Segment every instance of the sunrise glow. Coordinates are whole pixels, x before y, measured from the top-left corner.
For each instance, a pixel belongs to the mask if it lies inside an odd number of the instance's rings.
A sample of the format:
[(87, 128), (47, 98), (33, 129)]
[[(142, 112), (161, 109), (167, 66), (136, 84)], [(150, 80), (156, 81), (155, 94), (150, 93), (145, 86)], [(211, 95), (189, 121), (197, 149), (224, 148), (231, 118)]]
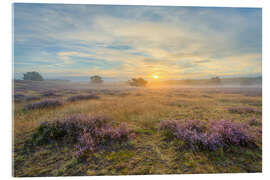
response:
[(159, 79), (159, 76), (158, 75), (154, 75), (153, 78), (155, 79)]
[(89, 76), (96, 74), (109, 81), (126, 81), (135, 77), (141, 77), (146, 78), (149, 74), (152, 80), (161, 79), (160, 73), (163, 80), (174, 79), (185, 79), (210, 78), (214, 76), (225, 77), (253, 77), (261, 75), (261, 40), (262, 36), (261, 21), (261, 9), (255, 8), (240, 9), (236, 8), (164, 7), (115, 6), (70, 5), (42, 4), (16, 4), (14, 12), (14, 78), (21, 79), (24, 72), (37, 71), (48, 79), (89, 80)]

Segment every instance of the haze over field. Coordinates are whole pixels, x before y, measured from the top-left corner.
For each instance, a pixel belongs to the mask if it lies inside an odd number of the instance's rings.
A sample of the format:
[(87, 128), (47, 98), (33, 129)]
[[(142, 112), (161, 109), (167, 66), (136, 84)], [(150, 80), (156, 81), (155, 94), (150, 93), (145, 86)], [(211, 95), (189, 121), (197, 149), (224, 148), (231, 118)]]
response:
[(33, 4), (23, 4), (15, 3), (14, 8), (14, 78), (21, 79), (23, 73), (30, 71), (39, 71), (46, 79), (61, 79), (82, 80), (95, 74), (102, 76), (105, 81), (127, 80), (133, 77), (143, 77), (147, 79), (158, 79), (162, 80), (175, 79), (189, 79), (208, 78), (216, 76), (225, 77), (256, 77), (261, 75), (261, 69), (262, 48), (261, 9), (251, 8), (210, 8), (188, 7), (156, 7), (134, 6), (113, 6), (79, 5)]

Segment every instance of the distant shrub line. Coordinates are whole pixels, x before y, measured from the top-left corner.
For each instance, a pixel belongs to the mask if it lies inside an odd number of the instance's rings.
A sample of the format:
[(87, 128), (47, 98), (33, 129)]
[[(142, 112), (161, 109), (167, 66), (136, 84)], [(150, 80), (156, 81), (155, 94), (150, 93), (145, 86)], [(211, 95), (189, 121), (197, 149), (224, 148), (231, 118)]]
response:
[[(63, 105), (64, 103), (63, 101), (56, 99), (47, 99), (40, 101), (25, 105), (24, 108), (26, 110), (45, 109), (43, 108), (57, 107)], [(98, 99), (99, 99), (99, 96), (92, 94), (90, 95), (82, 95), (72, 96), (67, 99), (67, 101), (72, 102), (83, 100)], [(41, 98), (34, 96), (30, 96), (26, 98), (27, 101), (38, 100)], [(20, 96), (18, 97), (16, 96), (17, 99), (21, 99), (25, 97), (24, 96)]]
[(109, 118), (102, 116), (89, 116), (81, 114), (76, 114), (63, 119), (55, 121), (42, 123), (32, 136), (32, 142), (36, 145), (41, 145), (49, 143), (53, 141), (60, 141), (71, 143), (76, 143), (75, 148), (76, 150), (74, 154), (76, 157), (80, 157), (84, 156), (88, 152), (92, 152), (102, 147), (117, 144), (121, 145), (123, 143), (128, 142), (132, 138), (133, 134), (127, 127), (125, 124), (121, 124), (117, 127), (113, 127), (109, 122)]
[(43, 109), (44, 108), (57, 107), (63, 105), (63, 102), (59, 100), (55, 99), (46, 99), (48, 100), (44, 100), (42, 101), (29, 104), (24, 107), (25, 110)]
[(232, 108), (228, 108), (228, 111), (232, 113), (244, 114), (245, 113), (260, 113), (262, 112), (258, 110), (250, 107), (230, 107)]
[(25, 96), (26, 95), (20, 94), (14, 94), (13, 97), (15, 102), (22, 102), (20, 101), (24, 100)]
[(69, 97), (69, 98), (66, 100), (71, 102), (83, 100), (95, 99), (99, 99), (99, 96), (98, 96), (94, 94), (89, 94), (91, 95), (78, 95)]
[(46, 97), (51, 96), (56, 96), (56, 93), (53, 91), (46, 91), (41, 94)]
[(26, 98), (26, 102), (27, 101), (40, 100), (40, 97), (36, 96), (27, 96)]
[(198, 121), (192, 120), (185, 121), (181, 120), (165, 120), (160, 123), (159, 128), (167, 138), (168, 140), (177, 139), (184, 141), (184, 144), (193, 150), (207, 150), (214, 151), (221, 147), (221, 148), (225, 148), (231, 146), (231, 145), (236, 146), (242, 146), (255, 145), (255, 141), (253, 137), (246, 132), (248, 128), (246, 124), (240, 123), (236, 123), (228, 120), (212, 121), (208, 123), (203, 123)]
[(22, 94), (14, 94), (13, 98), (14, 96), (14, 99), (15, 102), (20, 102), (24, 100), (29, 101), (38, 100), (41, 98), (37, 96), (26, 96)]
[(263, 124), (257, 120), (258, 119), (253, 118), (248, 121), (248, 122), (250, 126), (259, 126)]

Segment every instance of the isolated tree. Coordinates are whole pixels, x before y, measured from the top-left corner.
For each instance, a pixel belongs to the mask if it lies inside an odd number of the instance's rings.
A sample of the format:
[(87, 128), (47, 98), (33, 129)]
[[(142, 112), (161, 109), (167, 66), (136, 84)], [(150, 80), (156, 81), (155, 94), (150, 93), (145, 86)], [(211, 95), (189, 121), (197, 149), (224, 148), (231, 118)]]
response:
[(93, 75), (95, 76), (90, 77), (91, 83), (99, 84), (104, 82), (103, 81), (101, 77), (97, 75)]
[(211, 79), (211, 83), (216, 84), (220, 84), (221, 83), (221, 79), (217, 76), (212, 78)]
[(147, 81), (142, 78), (132, 78), (132, 79), (128, 81), (128, 84), (132, 86), (142, 86), (140, 87), (145, 86), (146, 86), (147, 82)]
[(34, 72), (28, 72), (22, 75), (24, 76), (23, 79), (26, 80), (39, 81), (43, 81), (44, 80), (42, 76), (37, 72), (33, 71)]

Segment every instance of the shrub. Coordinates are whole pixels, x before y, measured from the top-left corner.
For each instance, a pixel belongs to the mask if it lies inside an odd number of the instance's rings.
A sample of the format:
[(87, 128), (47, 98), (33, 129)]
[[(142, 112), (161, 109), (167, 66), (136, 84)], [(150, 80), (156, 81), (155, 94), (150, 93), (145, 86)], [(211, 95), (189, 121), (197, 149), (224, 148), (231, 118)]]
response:
[(245, 113), (259, 113), (261, 112), (256, 109), (249, 107), (231, 107), (233, 108), (228, 108), (229, 112), (234, 113), (242, 114)]
[(58, 140), (64, 137), (67, 133), (65, 130), (66, 129), (61, 128), (61, 124), (59, 122), (55, 123), (54, 123), (42, 122), (39, 127), (33, 135), (32, 138), (33, 143), (36, 145), (40, 145), (48, 143), (53, 139), (54, 140)]
[(43, 109), (44, 108), (57, 107), (63, 105), (63, 104), (60, 100), (54, 99), (46, 99), (48, 100), (44, 100), (42, 101), (29, 104), (24, 107), (25, 110)]
[(112, 127), (112, 126), (108, 124), (104, 124), (104, 125), (100, 127), (90, 128), (84, 128), (83, 133), (79, 136), (78, 140), (78, 144), (76, 146), (76, 150), (75, 155), (76, 157), (80, 157), (84, 155), (84, 154), (88, 152), (92, 152), (98, 149), (104, 149), (104, 145), (111, 148), (114, 144), (120, 144), (120, 145), (125, 142), (129, 142), (127, 141), (132, 138), (134, 134), (127, 128), (125, 124), (120, 124), (120, 126), (118, 127)]
[(121, 143), (125, 141), (127, 141), (130, 136), (130, 131), (126, 126), (126, 125), (122, 123), (119, 127), (114, 128), (111, 126), (106, 126), (102, 128), (98, 131), (95, 134), (102, 138), (102, 143), (107, 144), (116, 141)]
[(67, 99), (67, 101), (71, 101), (71, 102), (83, 100), (95, 99), (99, 99), (99, 96), (92, 94), (88, 95), (80, 95), (72, 96)]
[(28, 72), (24, 74), (23, 75), (23, 79), (26, 80), (39, 81), (43, 81), (44, 80), (42, 76), (37, 72), (33, 72), (35, 71), (31, 72)]
[(147, 81), (142, 78), (132, 78), (132, 79), (128, 81), (128, 84), (132, 86), (146, 86), (147, 82)]
[(252, 139), (252, 137), (247, 134), (244, 130), (244, 128), (249, 128), (243, 123), (235, 123), (231, 121), (221, 120), (222, 121), (212, 122), (210, 125), (211, 131), (215, 133), (218, 133), (222, 138), (223, 143), (226, 145), (239, 145), (246, 146)]
[(50, 141), (55, 140), (60, 140), (64, 138), (68, 140), (69, 141), (76, 141), (78, 136), (80, 136), (81, 132), (85, 129), (89, 129), (87, 130), (93, 133), (95, 128), (98, 128), (103, 126), (103, 125), (107, 120), (107, 118), (103, 117), (93, 117), (80, 114), (75, 115), (71, 116), (64, 118), (65, 119), (49, 122), (43, 122), (37, 130), (33, 137), (34, 137), (34, 142), (38, 136), (38, 142), (42, 144), (47, 143)]
[(82, 135), (78, 137), (78, 144), (76, 144), (76, 151), (74, 153), (75, 157), (81, 157), (87, 153), (88, 152), (93, 152), (95, 150), (96, 146), (96, 144), (92, 137), (90, 133), (86, 132), (85, 132), (83, 133), (82, 134)]
[(216, 77), (212, 77), (209, 82), (211, 84), (220, 84), (221, 83), (221, 79), (217, 76)]
[(162, 132), (163, 130), (164, 135), (169, 139), (171, 139), (175, 137), (175, 133), (177, 130), (178, 122), (175, 120), (166, 120), (161, 122), (160, 121), (159, 128)]
[(76, 145), (76, 149), (75, 156), (78, 157), (82, 157), (85, 153), (90, 152), (92, 152), (98, 149), (104, 149), (104, 145), (111, 148), (114, 144), (120, 144), (120, 145), (125, 142), (128, 142), (129, 139), (133, 138), (134, 134), (127, 128), (125, 124), (120, 124), (120, 126), (115, 128), (110, 125), (106, 124), (103, 127), (99, 128), (95, 128), (91, 130), (86, 128), (84, 129), (82, 134), (78, 137), (78, 144)]
[(103, 83), (103, 81), (101, 77), (97, 75), (90, 77), (91, 83), (99, 84)]
[(254, 138), (248, 135), (244, 128), (247, 129), (246, 125), (242, 123), (235, 123), (231, 121), (222, 120), (220, 121), (213, 121), (206, 124), (197, 121), (191, 120), (185, 121), (177, 120), (179, 121), (173, 120), (168, 120), (160, 123), (159, 129), (164, 133), (164, 135), (170, 138), (174, 138), (178, 139), (183, 140), (186, 145), (193, 150), (205, 149), (212, 150), (216, 150), (220, 147), (228, 147), (232, 145), (239, 146), (246, 146), (251, 143), (254, 144)]
[(257, 126), (261, 125), (261, 121), (260, 123), (256, 118), (253, 118), (248, 121), (248, 122), (250, 126)]
[(25, 99), (25, 95), (21, 94), (14, 94), (13, 98), (14, 96), (14, 99), (15, 102), (20, 102)]
[(56, 96), (55, 92), (51, 91), (46, 91), (42, 93), (42, 95), (47, 97), (50, 96)]
[(121, 144), (128, 141), (133, 135), (129, 129), (127, 128), (125, 124), (122, 124), (118, 127), (113, 127), (109, 122), (109, 118), (102, 116), (89, 116), (81, 114), (70, 116), (60, 120), (49, 122), (43, 122), (33, 135), (32, 138), (33, 143), (39, 145), (61, 140), (65, 142), (72, 143), (76, 143), (75, 148), (76, 148), (75, 155), (77, 157), (82, 157), (85, 153), (94, 151), (109, 145), (110, 147), (114, 144)]
[(40, 97), (36, 96), (28, 96), (27, 98), (26, 96), (26, 101), (40, 100)]

